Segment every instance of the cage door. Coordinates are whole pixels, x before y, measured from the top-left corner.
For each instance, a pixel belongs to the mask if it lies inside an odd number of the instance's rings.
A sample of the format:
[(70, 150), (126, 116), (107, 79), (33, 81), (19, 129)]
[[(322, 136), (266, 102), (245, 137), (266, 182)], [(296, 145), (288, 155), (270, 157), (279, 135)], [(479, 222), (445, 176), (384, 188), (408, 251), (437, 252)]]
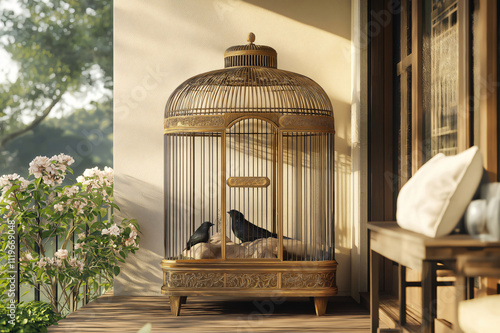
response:
[(250, 259), (277, 258), (277, 232), (278, 228), (276, 215), (277, 161), (277, 132), (274, 126), (265, 120), (253, 118), (246, 118), (236, 123), (226, 131), (226, 211), (231, 212), (226, 215), (226, 236), (232, 240), (226, 246), (226, 259)]

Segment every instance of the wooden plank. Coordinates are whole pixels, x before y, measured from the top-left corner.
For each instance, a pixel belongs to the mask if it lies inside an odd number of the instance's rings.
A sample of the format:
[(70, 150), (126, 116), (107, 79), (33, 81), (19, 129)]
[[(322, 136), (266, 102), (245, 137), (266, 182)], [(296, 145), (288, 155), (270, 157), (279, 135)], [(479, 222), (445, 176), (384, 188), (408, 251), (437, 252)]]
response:
[(498, 151), (497, 114), (497, 15), (497, 1), (484, 0), (480, 0), (479, 5), (479, 17), (478, 22), (479, 26), (480, 46), (480, 76), (487, 84), (480, 84), (480, 104), (479, 108), (480, 116), (480, 138), (479, 147), (483, 156), (483, 163), (491, 181), (498, 181), (498, 161), (497, 157)]
[(66, 317), (60, 321), (59, 325), (50, 327), (48, 332), (75, 332), (82, 333), (97, 332), (101, 333), (112, 332), (136, 333), (139, 329), (147, 323), (152, 323), (152, 333), (175, 332), (330, 332), (349, 332), (364, 333), (368, 331), (370, 326), (369, 313), (349, 297), (334, 297), (329, 299), (328, 308), (325, 316), (317, 317), (314, 308), (314, 304), (306, 298), (300, 299), (266, 299), (244, 298), (239, 299), (229, 298), (207, 298), (193, 297), (183, 306), (179, 317), (171, 316), (168, 297), (160, 296), (110, 296), (100, 298)]
[[(371, 249), (389, 259), (416, 270), (421, 270), (421, 263), (425, 256), (425, 250), (423, 238), (414, 237), (414, 235), (402, 233), (398, 233), (396, 229), (391, 232), (370, 232), (370, 245)], [(372, 223), (369, 223), (369, 228), (370, 226)], [(388, 224), (392, 224), (389, 221)]]
[(421, 270), (421, 260), (429, 260), (454, 261), (457, 255), (471, 253), (472, 250), (480, 254), (480, 251), (489, 252), (500, 252), (500, 241), (488, 242), (482, 241), (469, 235), (451, 235), (444, 237), (436, 238), (432, 238), (400, 228), (396, 222), (368, 222), (368, 228), (371, 232), (370, 246), (374, 250), (392, 260), (402, 264), (412, 269)]
[(402, 332), (407, 333), (415, 333), (420, 332), (421, 324), (421, 316), (417, 313), (408, 308), (406, 313), (407, 321), (403, 326), (399, 322), (399, 304), (398, 299), (390, 295), (385, 294), (381, 294), (380, 299), (380, 321), (389, 327), (394, 329), (399, 328)]

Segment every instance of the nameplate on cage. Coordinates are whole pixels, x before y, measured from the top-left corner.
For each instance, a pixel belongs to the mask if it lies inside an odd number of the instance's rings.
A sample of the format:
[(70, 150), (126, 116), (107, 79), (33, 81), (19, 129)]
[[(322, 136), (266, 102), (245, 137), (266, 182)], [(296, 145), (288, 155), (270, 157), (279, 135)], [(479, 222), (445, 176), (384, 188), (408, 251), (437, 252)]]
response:
[(263, 187), (261, 188), (268, 187), (270, 184), (270, 179), (267, 177), (231, 177), (227, 179), (227, 185), (230, 187)]

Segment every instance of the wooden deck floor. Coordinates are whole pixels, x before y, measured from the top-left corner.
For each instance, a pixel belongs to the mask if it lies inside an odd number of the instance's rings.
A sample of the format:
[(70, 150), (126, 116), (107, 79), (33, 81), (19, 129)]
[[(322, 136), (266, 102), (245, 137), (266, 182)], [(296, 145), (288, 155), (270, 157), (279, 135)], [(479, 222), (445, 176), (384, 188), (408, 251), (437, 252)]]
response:
[(335, 297), (329, 302), (326, 316), (316, 317), (314, 310), (314, 304), (306, 300), (298, 299), (288, 300), (281, 304), (274, 304), (271, 300), (259, 299), (255, 300), (239, 299), (188, 298), (187, 304), (183, 305), (179, 317), (171, 316), (168, 297), (156, 296), (144, 297), (104, 296), (60, 321), (59, 325), (49, 328), (49, 332), (70, 332), (75, 333), (98, 332), (136, 332), (147, 323), (152, 323), (152, 332), (307, 332), (368, 332), (370, 322), (369, 313), (350, 298), (344, 297)]

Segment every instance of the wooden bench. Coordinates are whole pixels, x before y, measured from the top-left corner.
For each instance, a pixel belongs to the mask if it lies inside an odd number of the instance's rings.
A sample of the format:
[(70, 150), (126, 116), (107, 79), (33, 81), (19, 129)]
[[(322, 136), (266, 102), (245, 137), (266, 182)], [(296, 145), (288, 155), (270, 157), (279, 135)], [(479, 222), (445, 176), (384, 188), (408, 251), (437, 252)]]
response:
[(486, 242), (473, 238), (468, 235), (454, 235), (438, 238), (432, 238), (400, 228), (397, 223), (392, 222), (368, 222), (370, 245), (370, 298), (371, 332), (376, 333), (379, 325), (379, 270), (381, 258), (385, 257), (399, 264), (399, 279), (398, 283), (400, 326), (404, 327), (406, 320), (406, 288), (405, 273), (406, 267), (422, 272), (421, 286), (422, 290), (422, 326), (421, 331), (428, 333), (434, 332), (434, 323), (436, 318), (437, 288), (436, 272), (438, 263), (442, 263), (449, 269), (455, 270), (457, 256), (473, 253), (480, 256), (481, 253), (496, 252), (500, 253), (500, 242)]

